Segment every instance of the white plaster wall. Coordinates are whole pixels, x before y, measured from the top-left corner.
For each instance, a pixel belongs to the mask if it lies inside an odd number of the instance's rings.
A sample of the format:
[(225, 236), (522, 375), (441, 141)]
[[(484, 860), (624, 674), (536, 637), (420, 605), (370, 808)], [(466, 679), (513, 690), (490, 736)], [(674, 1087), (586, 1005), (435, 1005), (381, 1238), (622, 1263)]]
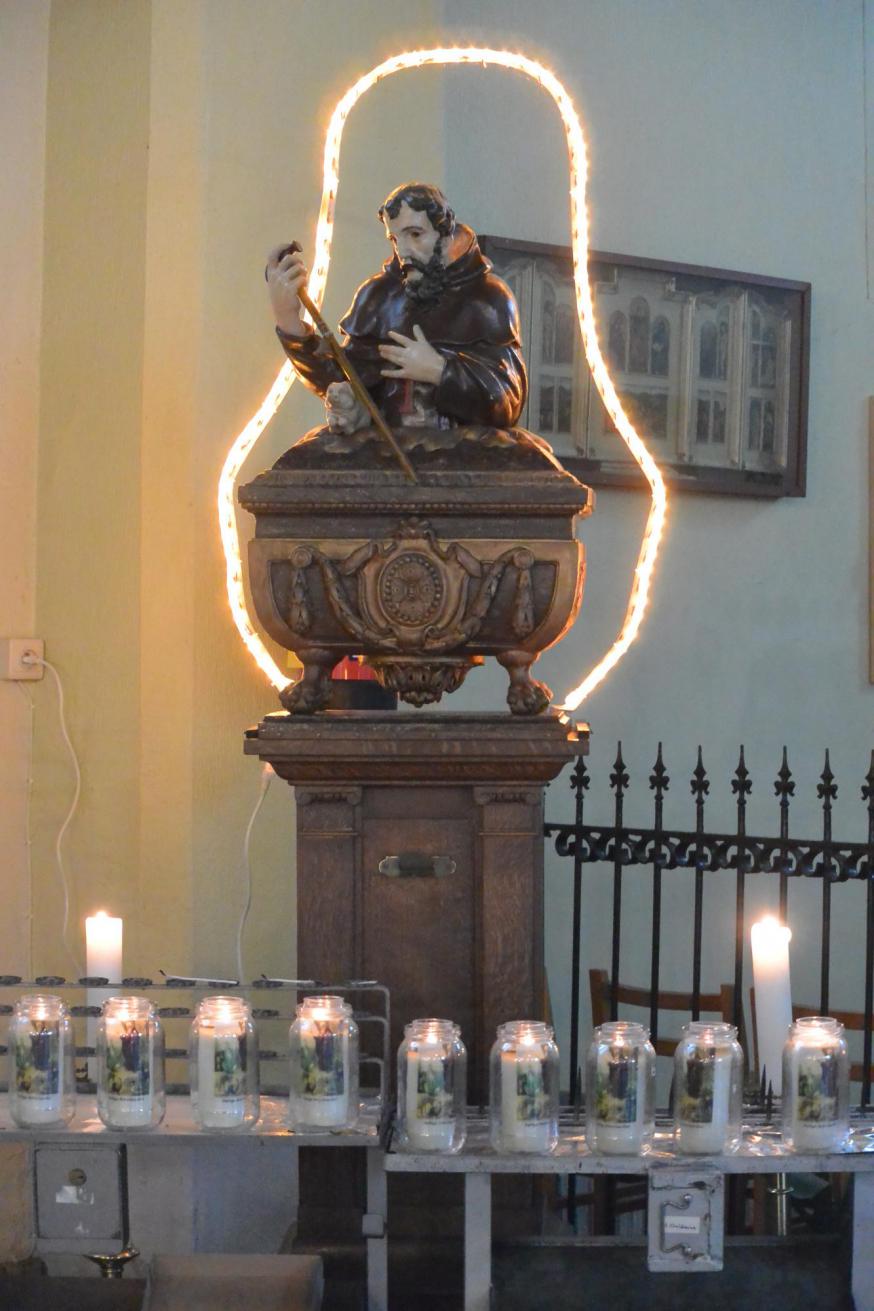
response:
[[(776, 0), (772, 4), (625, 0), (554, 1), (536, 9), (521, 0), (444, 0), (447, 39), (521, 49), (551, 65), (576, 99), (589, 139), (592, 245), (597, 248), (810, 281), (813, 285), (808, 497), (769, 504), (727, 497), (673, 497), (649, 617), (631, 653), (578, 713), (593, 724), (589, 818), (606, 821), (612, 816), (606, 778), (620, 738), (634, 785), (625, 813), (631, 822), (652, 822), (646, 780), (661, 740), (672, 781), (665, 822), (694, 827), (688, 780), (700, 742), (713, 780), (710, 827), (734, 824), (728, 781), (742, 742), (756, 784), (748, 814), (750, 831), (774, 832), (778, 816), (771, 786), (786, 742), (798, 784), (792, 831), (817, 835), (819, 819), (814, 790), (827, 745), (840, 786), (834, 830), (853, 839), (866, 836), (858, 789), (869, 764), (874, 693), (867, 681), (867, 398), (874, 388), (874, 306), (866, 293), (866, 200), (862, 1)], [(446, 74), (447, 179), (452, 203), (482, 232), (568, 244), (567, 166), (559, 120), (546, 97), (518, 75), (457, 69)], [(621, 622), (647, 505), (640, 494), (599, 489), (595, 516), (582, 528), (590, 571), (581, 617), (571, 635), (541, 661), (542, 674), (561, 695), (602, 655)], [(862, 888), (835, 892), (832, 1004), (862, 1005)], [(548, 942), (558, 1025), (566, 1024), (570, 863), (551, 859), (548, 876)], [(664, 984), (690, 986), (689, 875), (666, 875)], [(640, 870), (626, 876), (622, 974), (631, 983), (649, 979), (649, 876)], [(793, 889), (790, 901), (796, 996), (818, 998), (818, 901), (811, 888)], [(733, 878), (729, 872), (708, 895), (704, 974), (707, 987), (732, 978)], [(609, 874), (601, 869), (586, 872), (584, 965), (608, 965)], [(501, 702), (503, 681), (493, 671), (471, 677), (466, 703)], [(573, 818), (565, 776), (547, 794), (550, 818)], [(748, 884), (752, 904), (776, 899), (776, 888), (758, 878)]]

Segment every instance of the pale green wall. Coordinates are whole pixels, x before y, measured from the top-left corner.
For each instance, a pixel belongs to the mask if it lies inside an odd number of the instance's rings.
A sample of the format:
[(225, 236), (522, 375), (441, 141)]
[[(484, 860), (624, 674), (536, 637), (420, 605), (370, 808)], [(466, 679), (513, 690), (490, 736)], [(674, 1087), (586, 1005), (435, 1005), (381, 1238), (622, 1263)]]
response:
[[(661, 739), (672, 780), (666, 822), (693, 828), (689, 778), (700, 741), (713, 779), (710, 826), (734, 825), (729, 780), (742, 741), (756, 784), (749, 813), (750, 831), (776, 832), (777, 816), (772, 784), (786, 742), (799, 786), (792, 831), (815, 836), (820, 822), (814, 790), (826, 745), (840, 783), (834, 831), (864, 840), (866, 822), (858, 794), (873, 743), (874, 689), (867, 684), (867, 398), (874, 390), (874, 304), (866, 291), (865, 124), (862, 0), (701, 1), (561, 0), (535, 8), (521, 0), (445, 1), (448, 40), (503, 45), (549, 61), (578, 103), (590, 142), (590, 208), (594, 248), (810, 281), (813, 285), (808, 496), (770, 504), (735, 498), (674, 496), (649, 617), (636, 646), (579, 713), (592, 722), (593, 782), (586, 808), (593, 822), (611, 819), (607, 777), (619, 738), (635, 785), (626, 812), (632, 823), (652, 822), (647, 778)], [(559, 120), (545, 96), (511, 73), (458, 70), (446, 75), (447, 178), (454, 203), (483, 232), (567, 244), (567, 165)], [(595, 514), (582, 530), (590, 561), (587, 592), (574, 633), (540, 662), (547, 680), (561, 694), (608, 646), (621, 621), (646, 507), (642, 495), (599, 489)], [(833, 1002), (861, 1006), (864, 947), (861, 886), (835, 892)], [(807, 1001), (818, 998), (819, 900), (811, 887), (792, 894), (794, 994)], [(558, 1019), (566, 1021), (570, 862), (551, 859), (548, 944)], [(690, 986), (689, 876), (666, 875), (664, 982)], [(707, 902), (705, 983), (714, 986), (732, 977), (733, 877), (729, 871)], [(624, 977), (649, 982), (649, 874), (626, 877)], [(603, 930), (610, 917), (609, 870), (587, 873), (585, 965), (609, 965)], [(501, 697), (498, 679), (476, 675), (464, 693), (470, 706)], [(547, 794), (550, 817), (572, 819), (570, 795), (562, 779)], [(748, 891), (753, 906), (777, 893), (754, 879)], [(874, 29), (868, 5), (869, 117)], [(874, 239), (874, 213), (868, 208), (868, 244)]]

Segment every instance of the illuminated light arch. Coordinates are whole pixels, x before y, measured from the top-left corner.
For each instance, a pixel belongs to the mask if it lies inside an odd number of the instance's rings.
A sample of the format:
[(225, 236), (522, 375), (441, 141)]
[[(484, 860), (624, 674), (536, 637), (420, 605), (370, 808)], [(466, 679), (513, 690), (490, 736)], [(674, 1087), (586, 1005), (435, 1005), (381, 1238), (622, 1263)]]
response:
[[(335, 106), (325, 139), (322, 195), (315, 240), (315, 255), (308, 285), (309, 296), (321, 307), (329, 266), (339, 174), (340, 144), (347, 117), (365, 92), (392, 73), (428, 65), (469, 64), (501, 67), (527, 75), (551, 96), (562, 118), (569, 156), (572, 251), (578, 317), (587, 361), (609, 416), (643, 472), (651, 489), (651, 503), (640, 547), (623, 624), (611, 648), (567, 696), (560, 709), (573, 711), (619, 662), (637, 636), (642, 623), (667, 511), (666, 489), (658, 467), (623, 410), (598, 343), (588, 271), (588, 218), (586, 208), (587, 157), (583, 130), (569, 93), (551, 71), (525, 56), (513, 52), (481, 48), (442, 48), (403, 52), (382, 62), (354, 83)], [(226, 561), (228, 598), (236, 626), (255, 661), (279, 691), (291, 682), (276, 665), (253, 625), (246, 607), (234, 495), (236, 481), (244, 462), (296, 379), (290, 363), (284, 364), (265, 400), (234, 442), (226, 458), (219, 481), (218, 504), (222, 543)]]

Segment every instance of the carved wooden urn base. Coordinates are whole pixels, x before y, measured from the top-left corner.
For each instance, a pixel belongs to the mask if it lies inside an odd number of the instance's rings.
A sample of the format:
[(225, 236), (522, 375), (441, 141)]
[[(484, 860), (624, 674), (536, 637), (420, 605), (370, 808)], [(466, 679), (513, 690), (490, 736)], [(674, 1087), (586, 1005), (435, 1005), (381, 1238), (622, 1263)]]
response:
[(249, 548), (250, 583), (256, 611), (266, 630), (282, 647), (295, 651), (305, 668), (301, 680), (281, 694), (284, 708), (298, 714), (324, 710), (329, 700), (331, 668), (345, 655), (364, 654), (383, 686), (419, 707), (459, 688), (468, 670), (491, 654), (510, 674), (508, 702), (513, 714), (534, 715), (548, 707), (552, 692), (529, 674), (534, 660), (568, 630), (580, 606), (584, 577), (584, 550), (574, 537), (575, 519), (591, 512), (591, 492), (560, 466), (545, 443), (523, 430), (465, 427), (452, 429), (396, 429), (396, 437), (416, 469), (418, 483), (408, 481), (374, 429), (343, 436), (317, 428), (290, 449), (271, 470), (240, 489), (240, 502), (256, 516), (256, 535)]

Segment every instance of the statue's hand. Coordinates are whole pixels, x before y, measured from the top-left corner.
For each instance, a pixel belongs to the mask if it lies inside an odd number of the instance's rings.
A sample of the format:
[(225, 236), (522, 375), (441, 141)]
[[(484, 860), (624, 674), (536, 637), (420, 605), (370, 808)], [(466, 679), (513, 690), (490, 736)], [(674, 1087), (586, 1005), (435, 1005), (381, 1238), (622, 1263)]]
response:
[(282, 331), (294, 336), (305, 336), (311, 330), (301, 317), (301, 306), (298, 296), (299, 290), (307, 285), (308, 271), (302, 260), (298, 243), (285, 243), (274, 248), (269, 254), (265, 271), (271, 303), (276, 324)]
[(349, 382), (345, 381), (338, 381), (330, 384), (325, 395), (326, 417), (327, 425), (332, 432), (348, 434), (368, 426), (370, 422), (370, 416), (357, 399)]
[(410, 338), (392, 330), (389, 335), (398, 345), (381, 345), (378, 350), (382, 358), (396, 366), (394, 370), (382, 370), (382, 376), (388, 378), (401, 378), (435, 385), (439, 384), (445, 364), (445, 358), (429, 344), (419, 324), (413, 326), (414, 337)]

